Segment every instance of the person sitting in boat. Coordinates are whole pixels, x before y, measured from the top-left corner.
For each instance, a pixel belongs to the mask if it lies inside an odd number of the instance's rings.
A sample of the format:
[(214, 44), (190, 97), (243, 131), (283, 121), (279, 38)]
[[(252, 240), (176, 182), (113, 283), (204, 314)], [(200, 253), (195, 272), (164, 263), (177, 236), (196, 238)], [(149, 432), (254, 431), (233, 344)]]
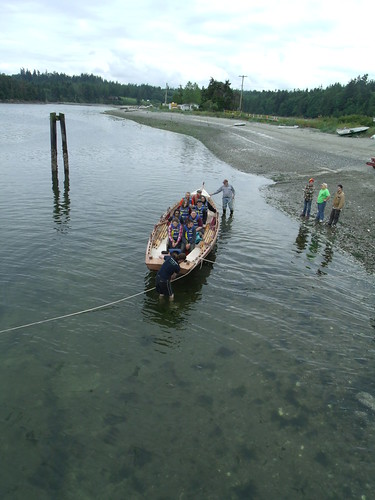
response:
[(194, 206), (198, 205), (197, 204), (198, 199), (201, 199), (202, 195), (202, 190), (198, 189), (200, 190), (197, 190), (196, 194), (193, 195), (191, 199), (191, 204)]
[(206, 197), (202, 195), (201, 198), (203, 205), (209, 210), (215, 213), (216, 213), (216, 210)]
[(186, 222), (190, 215), (190, 210), (191, 210), (190, 206), (190, 202), (188, 200), (184, 199), (182, 206), (181, 204), (180, 210), (181, 218), (182, 218), (184, 222)]
[(180, 200), (179, 205), (181, 207), (183, 205), (184, 201), (187, 201), (189, 207), (192, 203), (192, 199), (191, 194), (190, 192), (186, 192), (184, 197)]
[(190, 252), (195, 248), (196, 242), (196, 237), (197, 235), (193, 220), (189, 219), (186, 223), (183, 229), (181, 252), (186, 253), (186, 254)]
[(189, 220), (192, 220), (194, 226), (196, 230), (196, 243), (199, 243), (202, 239), (202, 235), (204, 231), (203, 223), (202, 218), (198, 216), (197, 212), (193, 209), (190, 216)]
[(202, 198), (197, 200), (197, 204), (194, 208), (198, 215), (202, 220), (203, 224), (203, 226), (205, 226), (207, 219), (207, 209), (203, 204)]
[(190, 220), (192, 220), (195, 228), (196, 228), (197, 232), (202, 232), (204, 228), (203, 227), (203, 222), (201, 217), (200, 217), (195, 209), (192, 209), (189, 219)]
[(174, 217), (168, 227), (168, 237), (167, 250), (172, 249), (180, 249), (182, 240), (183, 226), (180, 222), (178, 218)]
[(178, 208), (176, 208), (173, 213), (173, 215), (172, 215), (168, 218), (168, 222), (171, 223), (171, 221), (175, 218), (177, 218), (180, 223), (183, 224), (184, 222), (184, 220), (182, 216), (181, 215), (181, 210)]

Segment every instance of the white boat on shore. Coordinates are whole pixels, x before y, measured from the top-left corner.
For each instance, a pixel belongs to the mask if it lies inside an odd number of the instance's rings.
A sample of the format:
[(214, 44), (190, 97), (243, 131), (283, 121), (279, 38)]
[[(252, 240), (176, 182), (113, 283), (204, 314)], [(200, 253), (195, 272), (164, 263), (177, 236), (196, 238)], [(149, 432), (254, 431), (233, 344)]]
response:
[(368, 130), (370, 128), (368, 127), (362, 126), (364, 127), (345, 128), (343, 129), (337, 129), (336, 131), (338, 135), (343, 136), (349, 136), (364, 132)]

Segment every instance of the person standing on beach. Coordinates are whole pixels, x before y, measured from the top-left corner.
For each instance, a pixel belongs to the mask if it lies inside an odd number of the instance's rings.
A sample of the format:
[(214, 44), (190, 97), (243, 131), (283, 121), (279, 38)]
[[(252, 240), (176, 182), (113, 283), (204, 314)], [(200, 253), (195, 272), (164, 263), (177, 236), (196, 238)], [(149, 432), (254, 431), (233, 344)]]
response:
[(305, 217), (306, 215), (306, 219), (309, 219), (310, 215), (312, 202), (314, 191), (314, 179), (310, 178), (303, 191), (304, 193), (304, 206), (302, 214), (301, 212), (301, 217)]
[(326, 183), (322, 183), (321, 188), (318, 195), (317, 201), (317, 205), (318, 211), (315, 220), (322, 223), (324, 219), (324, 212), (326, 204), (330, 197), (330, 193), (329, 191)]
[(343, 187), (342, 184), (338, 184), (338, 188), (337, 191), (334, 196), (333, 200), (333, 204), (328, 224), (330, 226), (336, 226), (337, 222), (338, 222), (341, 211), (343, 209), (345, 202), (345, 195), (343, 191)]
[(216, 191), (214, 193), (210, 194), (210, 197), (221, 192), (223, 193), (222, 204), (223, 202), (223, 216), (227, 215), (226, 214), (226, 209), (228, 205), (230, 210), (230, 214), (232, 217), (234, 210), (234, 206), (235, 190), (233, 186), (229, 184), (227, 179), (225, 179), (222, 186)]

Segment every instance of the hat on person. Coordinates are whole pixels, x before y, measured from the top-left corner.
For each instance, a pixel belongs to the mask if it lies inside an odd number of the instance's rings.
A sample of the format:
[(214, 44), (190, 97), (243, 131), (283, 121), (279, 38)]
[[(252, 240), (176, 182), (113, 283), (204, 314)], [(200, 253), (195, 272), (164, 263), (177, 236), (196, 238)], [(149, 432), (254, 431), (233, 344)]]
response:
[(308, 182), (311, 183), (309, 182), (314, 182), (314, 178), (310, 178)]

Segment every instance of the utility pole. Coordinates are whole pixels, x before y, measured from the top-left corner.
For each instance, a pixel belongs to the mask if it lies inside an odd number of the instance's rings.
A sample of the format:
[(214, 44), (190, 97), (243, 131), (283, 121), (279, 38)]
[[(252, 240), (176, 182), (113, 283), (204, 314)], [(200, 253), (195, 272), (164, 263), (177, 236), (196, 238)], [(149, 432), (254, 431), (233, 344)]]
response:
[(242, 112), (242, 104), (243, 92), (243, 88), (244, 78), (248, 77), (246, 76), (248, 75), (239, 75), (239, 76), (242, 80), (241, 85), (240, 102), (239, 107), (240, 115)]
[(168, 87), (168, 83), (166, 83), (165, 98), (165, 106), (167, 106), (167, 97)]

